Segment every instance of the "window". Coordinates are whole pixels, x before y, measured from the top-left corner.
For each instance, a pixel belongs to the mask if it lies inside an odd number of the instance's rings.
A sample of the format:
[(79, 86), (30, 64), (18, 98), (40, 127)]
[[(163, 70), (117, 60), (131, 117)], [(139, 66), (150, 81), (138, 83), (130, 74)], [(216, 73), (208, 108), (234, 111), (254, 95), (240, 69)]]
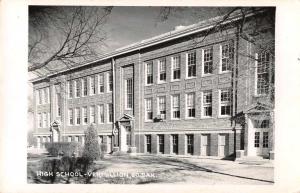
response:
[(60, 109), (61, 102), (61, 98), (60, 93), (57, 93), (56, 96), (56, 113), (59, 118), (61, 115), (61, 107)]
[(76, 95), (74, 96), (79, 97), (80, 97), (80, 81), (78, 78), (76, 81), (75, 79), (75, 83)]
[(101, 74), (97, 77), (99, 78), (99, 86), (98, 84), (99, 87), (98, 89), (99, 91), (98, 90), (99, 94), (102, 93), (104, 93), (104, 78), (103, 74)]
[(90, 109), (90, 123), (95, 123), (95, 106), (91, 106)]
[(87, 90), (87, 77), (84, 77), (82, 80), (82, 85), (83, 89), (82, 92), (82, 96), (87, 96), (88, 91)]
[(178, 154), (178, 136), (179, 135), (175, 134), (173, 135), (172, 136), (172, 153), (177, 154)]
[(257, 95), (264, 95), (269, 93), (269, 82), (270, 84), (269, 77), (269, 69), (271, 60), (270, 55), (268, 52), (264, 52), (257, 55), (257, 76), (256, 85), (257, 83), (256, 89)]
[(269, 124), (270, 124), (269, 120), (254, 120), (253, 123), (255, 128), (269, 128)]
[(76, 123), (77, 125), (81, 124), (80, 110), (79, 108), (75, 108), (75, 115)]
[(187, 116), (188, 118), (192, 118), (195, 117), (195, 93), (189, 93), (186, 95), (187, 99)]
[(186, 136), (187, 138), (187, 153), (192, 155), (194, 150), (194, 136), (191, 134), (190, 134)]
[(103, 144), (103, 137), (104, 136), (100, 135), (99, 134), (98, 139), (99, 144)]
[(45, 113), (42, 114), (43, 122), (42, 126), (43, 128), (47, 127), (47, 114)]
[(158, 115), (159, 115), (161, 119), (166, 119), (166, 97), (164, 96), (160, 96), (162, 97), (158, 97)]
[(179, 55), (177, 56), (172, 57), (172, 80), (179, 80), (180, 78), (181, 71), (180, 70), (180, 57)]
[(203, 51), (203, 74), (212, 74), (213, 72), (213, 51), (212, 46), (211, 48), (205, 49)]
[(68, 91), (68, 97), (71, 98), (73, 97), (73, 86), (72, 81), (68, 81), (68, 89), (69, 93)]
[(234, 48), (232, 43), (226, 43), (228, 44), (221, 45), (221, 72), (231, 71), (232, 70), (232, 66), (234, 61), (233, 62), (234, 57), (233, 59), (234, 53)]
[(83, 124), (87, 124), (88, 123), (87, 112), (87, 107), (83, 107), (82, 109), (83, 113)]
[(42, 114), (40, 112), (38, 115), (38, 127), (41, 128), (42, 126)]
[(125, 82), (125, 104), (126, 104), (125, 108), (128, 109), (132, 109), (133, 107), (133, 78), (128, 78), (130, 79), (126, 79)]
[(131, 135), (132, 134), (128, 133), (126, 135), (126, 145), (130, 146), (131, 142)]
[(158, 135), (158, 152), (163, 154), (164, 152), (164, 135)]
[(211, 117), (212, 115), (212, 91), (207, 91), (203, 92), (203, 117)]
[(147, 85), (152, 84), (153, 84), (153, 62), (148, 62), (150, 63), (146, 63), (146, 83)]
[(223, 116), (231, 115), (231, 96), (232, 98), (230, 90), (221, 90), (220, 101), (220, 109), (221, 107), (220, 115)]
[(179, 119), (180, 117), (180, 96), (178, 95), (173, 95), (172, 98), (172, 118), (175, 119)]
[(111, 123), (113, 122), (113, 106), (110, 102), (110, 104), (108, 104), (108, 122)]
[(196, 52), (190, 52), (192, 53), (188, 53), (187, 56), (187, 74), (188, 72), (187, 76), (188, 78), (191, 77), (195, 77), (196, 75)]
[(96, 93), (95, 80), (95, 76), (91, 76), (90, 79), (90, 95), (95, 95)]
[(79, 142), (79, 136), (75, 136), (74, 140), (75, 138), (75, 142)]
[(159, 63), (159, 69), (158, 67), (159, 71), (159, 77), (158, 82), (165, 82), (166, 80), (166, 59), (164, 58), (165, 59), (160, 59), (158, 65)]
[(146, 109), (145, 107), (146, 111), (146, 120), (152, 120), (153, 118), (152, 102), (152, 99), (145, 99), (145, 105)]
[(146, 151), (147, 153), (151, 153), (151, 135), (146, 135)]
[(98, 117), (99, 115), (98, 122), (100, 123), (104, 123), (104, 105), (99, 105), (98, 108)]
[(74, 124), (73, 115), (73, 109), (69, 109), (68, 111), (69, 119), (69, 125), (73, 125)]
[(268, 132), (263, 132), (263, 148), (268, 148), (269, 138), (268, 139), (269, 135), (268, 137)]
[(72, 142), (72, 136), (68, 136), (68, 142)]
[(107, 74), (108, 80), (108, 92), (112, 92), (113, 90), (113, 77), (112, 72), (108, 72)]
[(254, 147), (259, 147), (260, 139), (260, 132), (255, 132), (254, 141)]

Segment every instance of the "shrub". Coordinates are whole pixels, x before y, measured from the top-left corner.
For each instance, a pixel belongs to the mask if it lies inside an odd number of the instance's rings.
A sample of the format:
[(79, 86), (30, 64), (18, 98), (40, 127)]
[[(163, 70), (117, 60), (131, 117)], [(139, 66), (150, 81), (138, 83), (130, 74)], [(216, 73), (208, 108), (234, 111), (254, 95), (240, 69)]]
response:
[(72, 156), (73, 153), (77, 153), (75, 154), (80, 155), (81, 153), (81, 145), (79, 143), (75, 142), (47, 142), (49, 143), (45, 143), (45, 147), (50, 155), (54, 156), (58, 156), (59, 153), (64, 152), (62, 153), (66, 156)]
[(83, 157), (85, 157), (91, 160), (96, 160), (100, 158), (100, 148), (98, 143), (97, 136), (98, 136), (97, 131), (94, 125), (90, 125), (85, 132), (85, 142), (83, 152)]

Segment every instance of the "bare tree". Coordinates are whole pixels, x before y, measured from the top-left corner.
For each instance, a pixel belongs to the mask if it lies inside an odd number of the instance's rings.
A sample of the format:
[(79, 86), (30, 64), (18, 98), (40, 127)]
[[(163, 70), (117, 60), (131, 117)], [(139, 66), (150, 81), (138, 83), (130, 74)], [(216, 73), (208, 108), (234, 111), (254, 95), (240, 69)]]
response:
[(102, 28), (106, 21), (109, 14), (111, 13), (112, 7), (106, 7), (102, 8), (96, 7), (41, 7), (31, 6), (29, 9), (29, 34), (28, 57), (29, 64), (28, 71), (31, 72), (41, 69), (51, 72), (57, 70), (57, 67), (63, 64), (68, 68), (81, 62), (95, 58), (99, 53), (99, 51), (95, 51), (95, 48), (99, 48), (99, 45), (104, 45), (105, 33)]

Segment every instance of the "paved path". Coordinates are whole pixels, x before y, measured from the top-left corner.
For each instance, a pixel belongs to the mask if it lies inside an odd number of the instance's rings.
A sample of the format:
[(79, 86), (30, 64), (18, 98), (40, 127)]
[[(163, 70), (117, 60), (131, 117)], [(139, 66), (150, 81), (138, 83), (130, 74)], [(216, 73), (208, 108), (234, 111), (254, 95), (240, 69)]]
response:
[[(103, 160), (97, 162), (97, 165), (101, 165), (103, 169), (96, 171), (102, 174), (118, 173), (131, 175), (136, 173), (143, 174), (152, 174), (156, 176), (151, 178), (126, 179), (122, 176), (118, 179), (120, 183), (139, 183), (143, 184), (148, 183), (184, 183), (207, 184), (207, 185), (214, 184), (273, 184), (273, 168), (272, 163), (268, 162), (244, 162), (240, 163), (231, 161), (211, 159), (191, 158), (182, 158), (159, 156), (150, 155), (152, 156), (108, 156)], [(109, 179), (95, 177), (92, 181), (95, 183), (105, 183), (109, 182)]]

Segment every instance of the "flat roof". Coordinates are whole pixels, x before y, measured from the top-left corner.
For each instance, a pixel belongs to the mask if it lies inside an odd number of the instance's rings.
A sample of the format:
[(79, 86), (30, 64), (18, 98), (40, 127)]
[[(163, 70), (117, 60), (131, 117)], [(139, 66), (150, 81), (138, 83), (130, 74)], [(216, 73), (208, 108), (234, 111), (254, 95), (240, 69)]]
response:
[[(194, 24), (187, 26), (181, 26), (176, 29), (169, 32), (140, 41), (117, 49), (116, 50), (106, 54), (100, 55), (97, 59), (72, 67), (68, 69), (53, 73), (49, 73), (49, 74), (43, 77), (35, 78), (29, 81), (33, 83), (61, 73), (67, 72), (76, 69), (86, 66), (118, 56), (146, 48), (166, 42), (179, 38), (180, 38), (197, 33), (203, 31), (213, 28), (217, 24), (222, 25), (236, 21), (242, 18), (242, 14), (233, 12), (230, 17), (226, 18), (226, 20), (222, 21), (225, 15), (215, 17), (210, 19), (204, 20)], [(248, 17), (254, 15), (254, 13), (248, 13), (244, 16)], [(259, 12), (264, 12), (260, 10)]]

